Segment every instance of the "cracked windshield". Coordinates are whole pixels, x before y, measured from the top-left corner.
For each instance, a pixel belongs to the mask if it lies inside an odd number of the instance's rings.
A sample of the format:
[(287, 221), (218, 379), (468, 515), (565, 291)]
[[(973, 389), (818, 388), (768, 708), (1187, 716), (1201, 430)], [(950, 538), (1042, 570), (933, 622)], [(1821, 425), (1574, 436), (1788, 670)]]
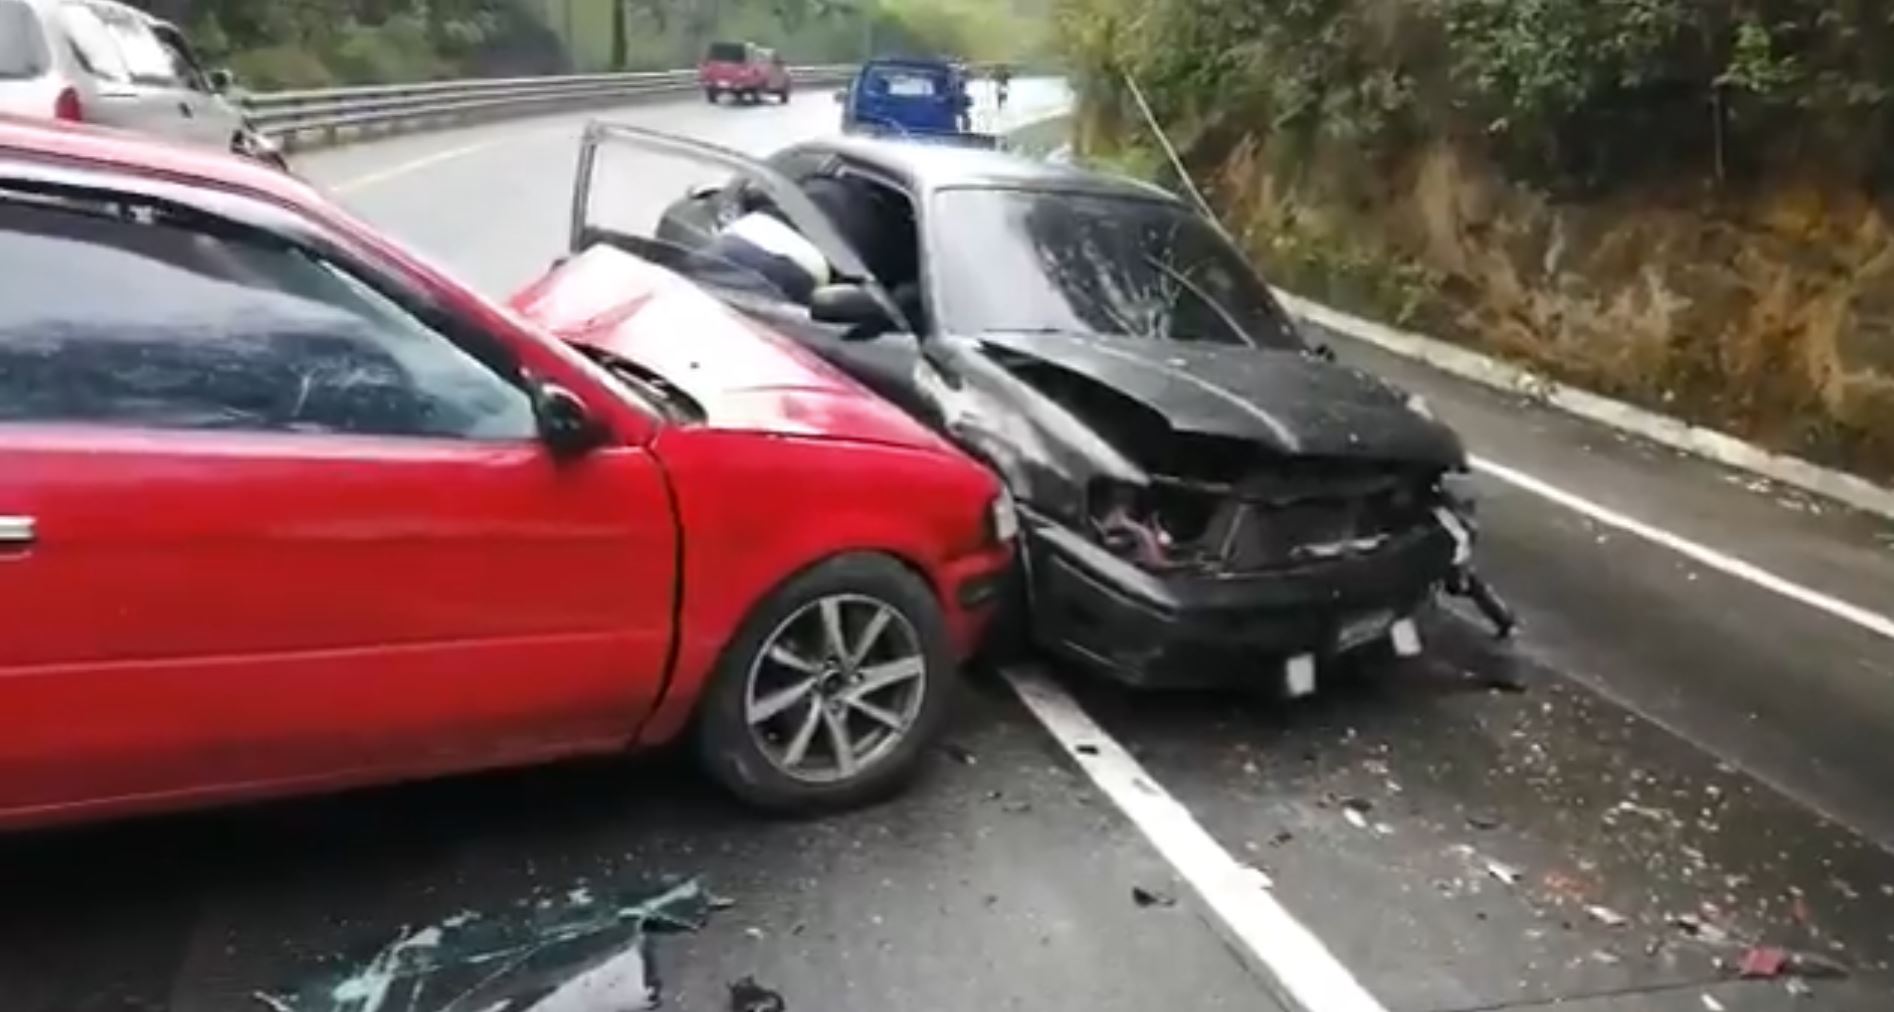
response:
[(1894, 173), (1894, 8), (1875, 0), (0, 0), (0, 1012), (1209, 1012), (1889, 1012), (1894, 1009)]

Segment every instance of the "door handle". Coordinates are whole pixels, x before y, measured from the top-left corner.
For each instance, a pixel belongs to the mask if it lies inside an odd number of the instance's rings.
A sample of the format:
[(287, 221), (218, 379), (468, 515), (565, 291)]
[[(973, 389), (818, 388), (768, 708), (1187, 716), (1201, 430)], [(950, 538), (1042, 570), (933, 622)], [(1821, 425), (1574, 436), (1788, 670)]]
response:
[(32, 516), (0, 515), (0, 550), (10, 547), (30, 546), (36, 542), (36, 520)]
[(187, 102), (179, 102), (179, 110), (183, 117), (187, 119), (194, 118), (195, 112), (191, 105)]

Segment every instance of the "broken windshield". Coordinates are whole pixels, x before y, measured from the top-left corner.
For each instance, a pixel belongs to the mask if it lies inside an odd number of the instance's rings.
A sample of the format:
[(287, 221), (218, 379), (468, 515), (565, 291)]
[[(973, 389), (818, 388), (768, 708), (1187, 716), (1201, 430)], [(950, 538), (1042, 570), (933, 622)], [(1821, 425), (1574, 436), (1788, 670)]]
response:
[[(1091, 332), (1169, 340), (1299, 350), (1303, 343), (1264, 286), (1216, 230), (1183, 208), (1155, 200), (1025, 190), (957, 189), (940, 193), (933, 214), (942, 231), (939, 249), (979, 250), (978, 257), (940, 256), (938, 265), (939, 305), (949, 329), (964, 333), (1011, 331)], [(990, 283), (996, 276), (1008, 279), (1004, 286)]]

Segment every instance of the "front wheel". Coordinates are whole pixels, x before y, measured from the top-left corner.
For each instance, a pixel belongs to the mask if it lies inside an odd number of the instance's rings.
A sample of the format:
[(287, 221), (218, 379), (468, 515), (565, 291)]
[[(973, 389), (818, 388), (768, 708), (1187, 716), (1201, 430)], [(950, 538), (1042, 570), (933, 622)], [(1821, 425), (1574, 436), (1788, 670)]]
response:
[(776, 96), (780, 104), (788, 105), (791, 100), (791, 92), (790, 88), (786, 87), (776, 92)]
[(746, 621), (722, 657), (701, 702), (697, 730), (698, 751), (710, 774), (740, 799), (766, 809), (796, 814), (853, 807), (887, 797), (911, 778), (946, 717), (958, 678), (943, 614), (926, 583), (885, 555), (838, 556), (798, 575), (771, 594)]
[(704, 92), (708, 104), (717, 105), (720, 97), (718, 89), (714, 88), (706, 88)]

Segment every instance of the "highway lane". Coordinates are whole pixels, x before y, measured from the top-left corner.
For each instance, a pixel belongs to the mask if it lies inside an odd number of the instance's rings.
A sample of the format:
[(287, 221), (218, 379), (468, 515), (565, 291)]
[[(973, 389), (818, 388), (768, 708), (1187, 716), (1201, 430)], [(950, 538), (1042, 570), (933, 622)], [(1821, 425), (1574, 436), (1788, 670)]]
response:
[[(1497, 649), (1453, 612), (1431, 620), (1424, 660), (1339, 672), (1317, 700), (1290, 708), (1207, 694), (1151, 700), (1072, 681), (1082, 704), (1229, 853), (1271, 875), (1277, 895), (1389, 1009), (1703, 1009), (1706, 993), (1727, 1009), (1886, 1009), (1894, 998), (1894, 858), (1871, 841), (1890, 804), (1871, 795), (1885, 768), (1876, 750), (1891, 644), (1502, 484), (1482, 478), (1491, 575), (1522, 604), (1530, 627), (1515, 649)], [(1270, 1009), (1272, 999), (1189, 900), (1180, 876), (992, 678), (983, 675), (943, 754), (914, 794), (875, 811), (809, 824), (763, 822), (716, 799), (685, 764), (667, 760), (567, 767), (0, 843), (0, 992), (8, 1009), (260, 1009), (254, 993), (287, 994), (357, 971), (393, 939), (469, 912), (507, 924), (599, 896), (640, 897), (691, 874), (737, 902), (694, 932), (658, 937), (649, 950), (671, 1009), (727, 1009), (727, 985), (748, 974), (783, 993), (791, 1009)], [(1483, 453), (1847, 599), (1887, 608), (1887, 527), (1865, 517), (1784, 505), (1709, 469), (1347, 346), (1343, 351), (1425, 392)], [(403, 137), (300, 157), (299, 167), (361, 212), (497, 296), (512, 291), (562, 252), (578, 114)], [(658, 103), (612, 113), (758, 152), (834, 127), (834, 104), (812, 93), (781, 109)], [(1798, 1000), (1779, 981), (1731, 982), (1729, 962), (1756, 940), (1817, 952), (1849, 971)], [(681, 180), (652, 164), (616, 183), (632, 204), (669, 199)], [(1135, 904), (1134, 885), (1179, 903)], [(1519, 677), (1524, 694), (1493, 687)]]
[[(1484, 566), (1521, 608), (1528, 628), (1513, 651), (1496, 658), (1450, 624), (1433, 664), (1480, 673), (1502, 665), (1569, 695), (1606, 713), (1626, 709), (1708, 751), (1710, 772), (1726, 766), (1745, 771), (1788, 798), (1765, 818), (1773, 827), (1794, 811), (1813, 828), (1786, 832), (1853, 855), (1856, 874), (1875, 874), (1885, 848), (1894, 847), (1894, 807), (1885, 786), (1894, 782), (1894, 752), (1883, 744), (1894, 729), (1894, 642), (1571, 511), (1483, 473)], [(1770, 487), (1763, 483), (1444, 376), (1340, 339), (1346, 356), (1423, 393), (1465, 434), (1476, 452), (1681, 537), (1733, 554), (1799, 585), (1882, 614), (1894, 613), (1894, 524)], [(832, 129), (832, 109), (794, 107), (747, 119), (685, 109), (667, 127), (754, 151), (768, 151), (798, 137)], [(1545, 727), (1575, 737), (1567, 750), (1590, 757), (1598, 783), (1615, 784), (1612, 767), (1628, 757), (1597, 749), (1582, 720)], [(518, 179), (519, 167), (483, 155), (463, 167), (483, 179)], [(1550, 812), (1547, 792), (1521, 791), (1508, 805)], [(1641, 740), (1680, 756), (1696, 753), (1654, 729)], [(390, 214), (391, 227), (427, 228), (427, 214)], [(478, 256), (456, 261), (470, 270), (489, 269)], [(1485, 991), (1470, 986), (1460, 997), (1474, 1003)], [(1649, 983), (1632, 975), (1619, 986)], [(1729, 827), (1745, 836), (1760, 827)]]

